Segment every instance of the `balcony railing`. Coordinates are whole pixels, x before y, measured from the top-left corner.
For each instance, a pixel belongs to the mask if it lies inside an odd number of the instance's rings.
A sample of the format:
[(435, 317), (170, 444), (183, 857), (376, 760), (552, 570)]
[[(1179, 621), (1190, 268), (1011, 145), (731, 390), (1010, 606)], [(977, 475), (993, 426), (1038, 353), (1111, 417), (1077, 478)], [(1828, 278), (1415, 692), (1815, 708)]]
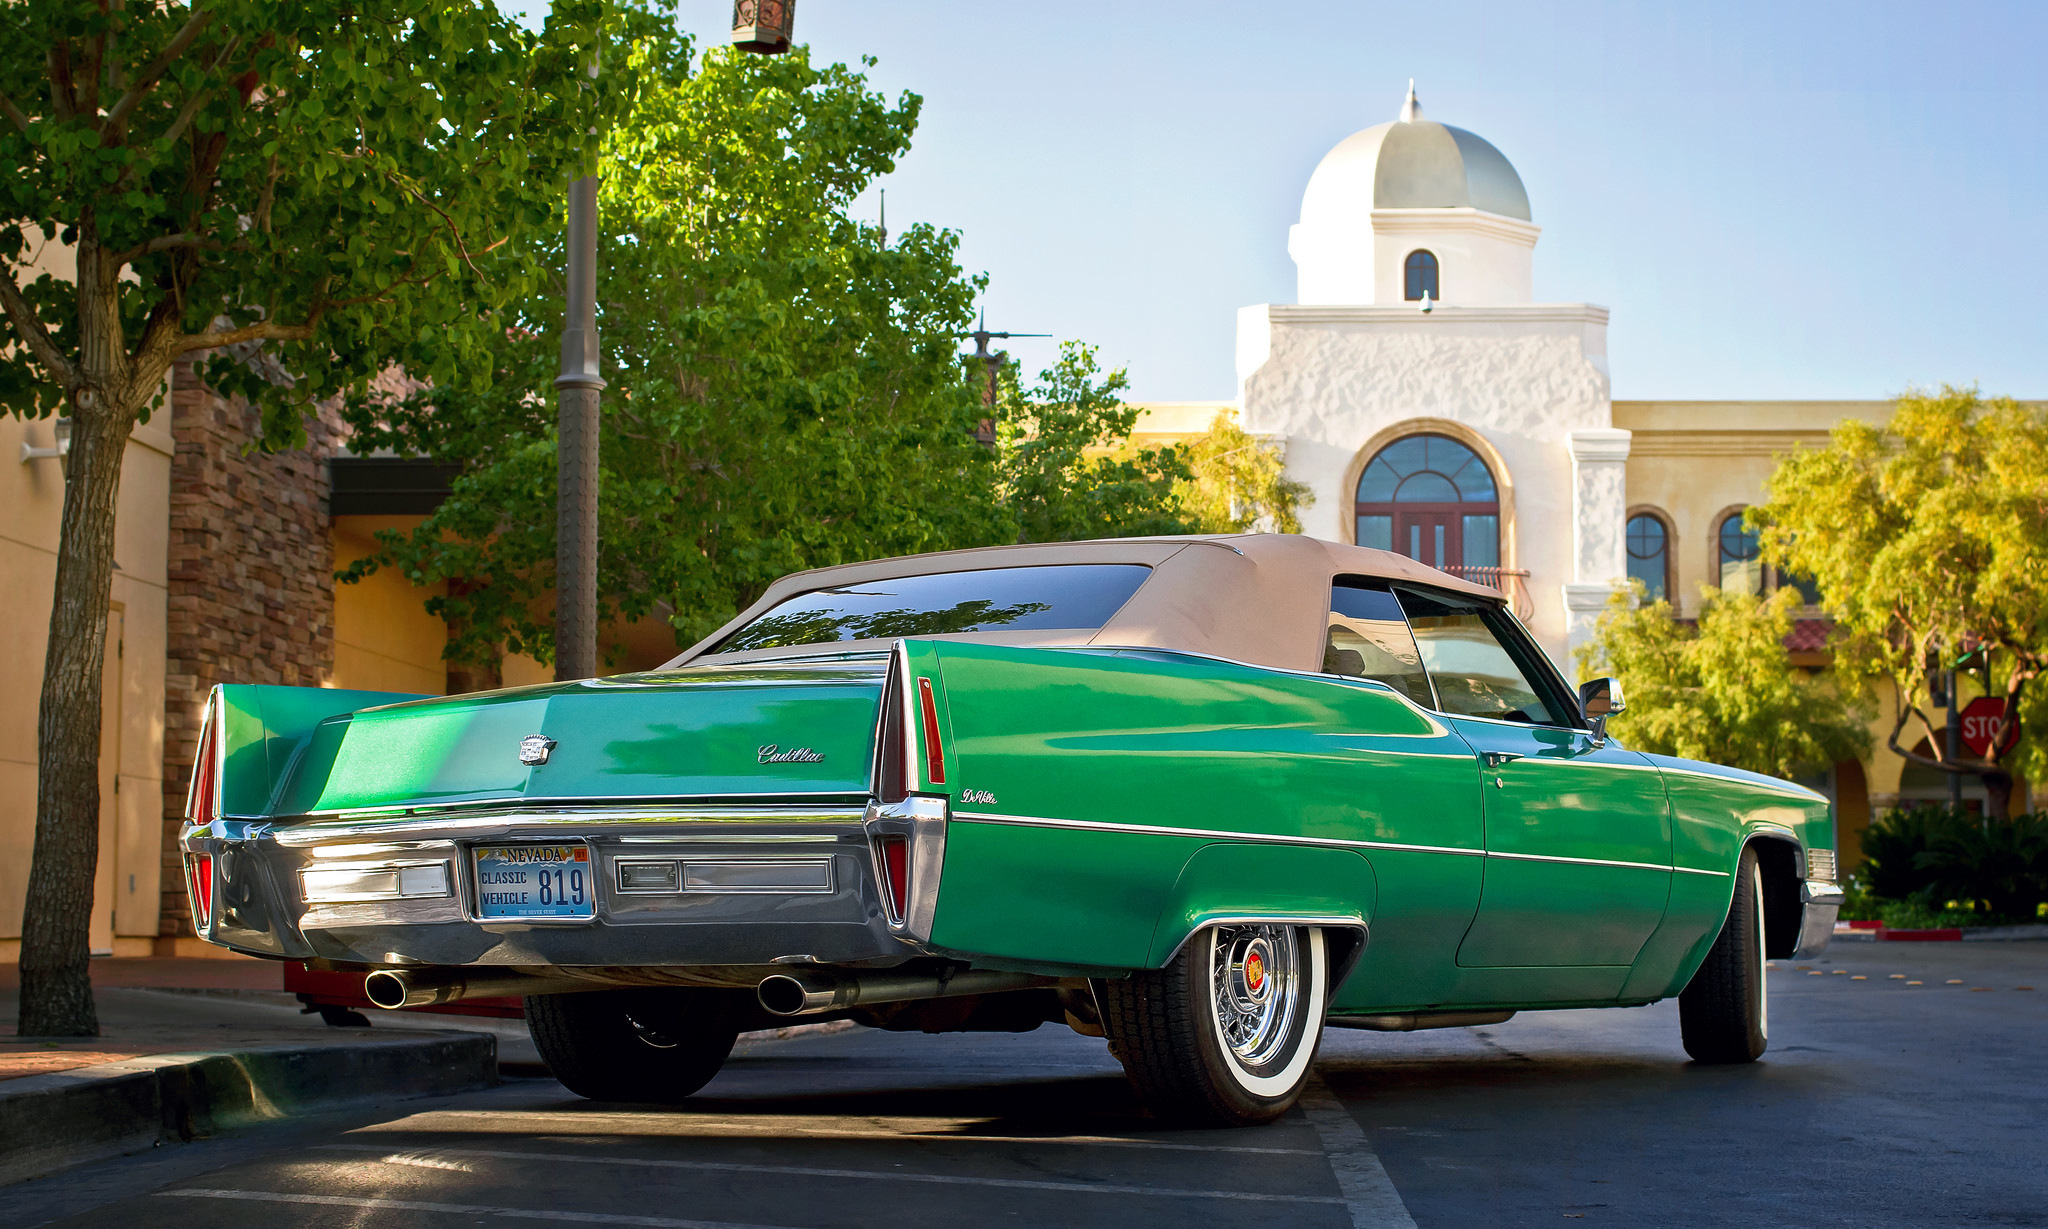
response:
[(1531, 575), (1530, 571), (1497, 567), (1465, 566), (1447, 566), (1442, 570), (1473, 583), (1494, 588), (1507, 596), (1512, 610), (1524, 623), (1533, 616), (1533, 605), (1526, 582)]

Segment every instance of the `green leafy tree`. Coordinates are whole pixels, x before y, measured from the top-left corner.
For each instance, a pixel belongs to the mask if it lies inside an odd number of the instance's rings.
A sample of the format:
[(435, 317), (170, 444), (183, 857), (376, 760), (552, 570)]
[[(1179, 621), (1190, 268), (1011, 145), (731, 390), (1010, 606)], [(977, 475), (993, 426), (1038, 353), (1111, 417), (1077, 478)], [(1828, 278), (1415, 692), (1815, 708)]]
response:
[(1183, 442), (1182, 452), (1192, 477), (1176, 485), (1176, 493), (1191, 522), (1202, 532), (1237, 533), (1262, 529), (1282, 533), (1301, 533), (1299, 509), (1314, 499), (1309, 485), (1284, 477), (1284, 452), (1278, 443), (1258, 438), (1241, 428), (1233, 411), (1219, 411), (1206, 433)]
[[(715, 50), (693, 64), (689, 44), (662, 26), (643, 26), (607, 69), (631, 77), (632, 104), (604, 138), (599, 300), (607, 379), (601, 430), (600, 619), (665, 617), (685, 644), (715, 629), (780, 575), (806, 567), (1004, 539), (1010, 521), (994, 499), (995, 459), (972, 439), (980, 408), (954, 357), (981, 283), (959, 271), (955, 235), (919, 225), (889, 237), (846, 216), (852, 201), (907, 150), (921, 106), (914, 94), (889, 104), (845, 65), (813, 66), (802, 48), (772, 59)], [(488, 669), (504, 651), (553, 658), (555, 437), (550, 397), (559, 302), (545, 294), (515, 305), (520, 326), (502, 335), (489, 354), (498, 376), (488, 392), (436, 381), (396, 403), (359, 399), (348, 409), (360, 442), (459, 464), (452, 495), (415, 533), (384, 535), (382, 552), (343, 577), (396, 566), (416, 582), (450, 581), (448, 596), (428, 602), (450, 625), (449, 658)]]
[[(86, 963), (97, 832), (100, 686), (117, 488), (127, 434), (157, 404), (174, 361), (203, 353), (209, 383), (262, 405), (266, 447), (301, 441), (303, 410), (397, 362), (422, 375), (475, 386), (490, 313), (530, 280), (523, 240), (550, 219), (561, 155), (553, 135), (589, 121), (611, 95), (576, 87), (576, 47), (600, 16), (595, 4), (567, 10), (546, 36), (527, 35), (488, 5), (397, 0), (376, 9), (322, 0), (283, 5), (243, 0), (147, 3), (87, 2), (0, 5), (0, 396), (15, 414), (69, 414), (71, 437), (55, 592), (40, 703), (37, 822), (22, 940), (20, 1032), (47, 1036), (97, 1033)], [(253, 345), (266, 348), (266, 362), (236, 362)]]
[[(1750, 511), (1769, 563), (1814, 579), (1836, 623), (1841, 667), (1890, 684), (1895, 719), (1886, 743), (1912, 762), (1981, 774), (1998, 815), (2008, 811), (2014, 771), (2048, 767), (2038, 737), (2045, 697), (2032, 685), (2048, 666), (2048, 412), (2004, 398), (1984, 399), (1973, 389), (1948, 387), (1899, 397), (1891, 420), (1882, 428), (1851, 420), (1837, 425), (1827, 446), (1795, 453), (1782, 460), (1767, 483), (1769, 499)], [(2009, 726), (1988, 757), (1946, 757), (1945, 722), (1927, 703), (1936, 674), (1958, 665), (1974, 691), (2006, 699)]]
[(1624, 682), (1629, 708), (1610, 727), (1634, 749), (1701, 760), (1788, 778), (1868, 752), (1869, 734), (1855, 696), (1846, 696), (1828, 680), (1811, 678), (1791, 664), (1783, 643), (1800, 599), (1789, 587), (1768, 598), (1704, 587), (1698, 625), (1680, 622), (1668, 600), (1645, 604), (1639, 583), (1633, 593), (1617, 593), (1600, 619), (1593, 641), (1578, 651), (1581, 670), (1589, 676), (1614, 675)]
[[(664, 618), (684, 645), (718, 627), (784, 573), (895, 554), (1018, 541), (1185, 531), (1173, 485), (1189, 476), (1171, 451), (1128, 449), (1135, 410), (1120, 401), (1124, 373), (1100, 374), (1091, 351), (1072, 345), (1030, 391), (1005, 372), (995, 449), (974, 443), (981, 387), (955, 356), (983, 281), (960, 272), (954, 234), (919, 225), (889, 238), (846, 215), (854, 199), (908, 149), (922, 103), (912, 94), (890, 104), (845, 65), (814, 66), (802, 47), (772, 60), (714, 51), (694, 61), (687, 42), (628, 8), (629, 47), (616, 66), (633, 101), (604, 138), (600, 307), (607, 365), (600, 456), (600, 619)], [(427, 603), (450, 627), (447, 657), (488, 677), (505, 652), (553, 658), (555, 438), (549, 389), (557, 302), (545, 296), (514, 305), (517, 324), (492, 345), (489, 390), (433, 382), (396, 401), (356, 398), (347, 409), (361, 448), (386, 447), (459, 465), (451, 496), (414, 532), (381, 535), (382, 552), (342, 574), (347, 581), (393, 566), (417, 584), (447, 581), (447, 593)]]
[(1055, 364), (1041, 373), (1033, 388), (1021, 389), (1014, 369), (1005, 368), (998, 399), (997, 444), (1000, 501), (1015, 525), (1015, 541), (1052, 541), (1185, 533), (1195, 530), (1196, 521), (1182, 505), (1177, 487), (1194, 479), (1179, 448), (1134, 448), (1129, 438), (1141, 411), (1123, 402), (1119, 394), (1129, 385), (1125, 370), (1101, 372), (1095, 348), (1071, 340), (1062, 344)]

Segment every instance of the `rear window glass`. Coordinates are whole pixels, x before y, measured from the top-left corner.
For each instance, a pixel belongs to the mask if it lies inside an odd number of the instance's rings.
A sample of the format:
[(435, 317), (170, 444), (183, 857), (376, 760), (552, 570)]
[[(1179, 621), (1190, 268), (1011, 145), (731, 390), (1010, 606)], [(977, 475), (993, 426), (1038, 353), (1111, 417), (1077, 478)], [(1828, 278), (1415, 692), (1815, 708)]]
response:
[(1435, 708), (1436, 700), (1404, 612), (1390, 591), (1340, 582), (1333, 588), (1324, 662), (1324, 672), (1368, 679), (1387, 684), (1423, 708)]
[(714, 651), (723, 653), (842, 641), (1000, 631), (1100, 629), (1129, 599), (1150, 574), (1149, 566), (1130, 564), (1085, 564), (988, 569), (912, 576), (816, 590), (787, 599), (726, 638)]

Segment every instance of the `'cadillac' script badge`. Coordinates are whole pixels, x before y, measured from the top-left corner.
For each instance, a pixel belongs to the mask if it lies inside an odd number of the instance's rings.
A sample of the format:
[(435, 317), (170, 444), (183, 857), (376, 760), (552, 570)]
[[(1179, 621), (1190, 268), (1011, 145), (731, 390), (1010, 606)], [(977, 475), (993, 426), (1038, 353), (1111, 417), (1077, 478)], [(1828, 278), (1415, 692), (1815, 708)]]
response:
[(794, 748), (786, 750), (779, 749), (778, 745), (770, 744), (758, 748), (757, 762), (761, 764), (782, 763), (819, 763), (824, 759), (823, 754), (807, 747)]
[(522, 764), (533, 766), (543, 765), (548, 762), (550, 755), (557, 742), (541, 734), (531, 734), (522, 739), (519, 748), (519, 759)]

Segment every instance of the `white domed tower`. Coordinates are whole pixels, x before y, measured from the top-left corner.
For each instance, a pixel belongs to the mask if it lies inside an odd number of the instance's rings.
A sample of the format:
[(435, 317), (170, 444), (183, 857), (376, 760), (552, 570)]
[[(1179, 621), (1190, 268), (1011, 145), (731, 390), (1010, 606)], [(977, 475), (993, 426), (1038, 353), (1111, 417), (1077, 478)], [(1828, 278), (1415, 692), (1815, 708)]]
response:
[(1567, 669), (1626, 570), (1624, 530), (1630, 432), (1613, 428), (1606, 355), (1607, 309), (1594, 304), (1532, 301), (1532, 255), (1538, 235), (1520, 176), (1497, 148), (1470, 132), (1425, 119), (1411, 85), (1399, 118), (1345, 138), (1324, 157), (1308, 183), (1288, 247), (1298, 267), (1298, 302), (1242, 307), (1237, 330), (1238, 407), (1247, 430), (1284, 442), (1287, 474), (1315, 496), (1300, 516), (1309, 534), (1387, 549), (1504, 590), (1543, 646)]
[(1298, 267), (1298, 302), (1305, 304), (1398, 304), (1423, 300), (1464, 305), (1519, 305), (1532, 300), (1531, 257), (1540, 229), (1532, 223), (1526, 191), (1512, 164), (1492, 145), (1472, 132), (1425, 119), (1412, 83), (1398, 119), (1359, 131), (1332, 148), (1315, 170), (1304, 194), (1299, 223), (1290, 229), (1289, 250)]

